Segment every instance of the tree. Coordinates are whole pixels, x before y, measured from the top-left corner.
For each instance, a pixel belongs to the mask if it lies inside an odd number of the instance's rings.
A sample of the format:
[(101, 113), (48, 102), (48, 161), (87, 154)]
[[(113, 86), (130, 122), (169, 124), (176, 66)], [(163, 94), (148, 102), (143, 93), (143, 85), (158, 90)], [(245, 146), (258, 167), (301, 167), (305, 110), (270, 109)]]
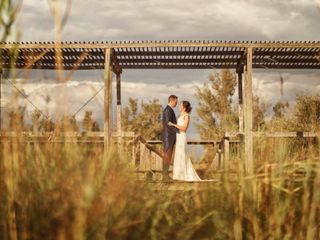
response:
[(70, 131), (71, 132), (75, 132), (79, 131), (79, 125), (78, 127), (77, 122), (75, 116), (63, 115), (65, 116), (62, 116), (61, 120), (57, 122), (56, 129), (60, 130), (58, 131), (66, 132)]
[(30, 130), (36, 133), (36, 132), (40, 131), (41, 125), (40, 126), (41, 112), (38, 110), (36, 109), (32, 112), (31, 117), (31, 125)]
[(273, 118), (281, 118), (285, 117), (285, 116), (287, 113), (289, 108), (289, 104), (288, 101), (278, 101), (273, 108), (273, 112), (274, 112)]
[(8, 115), (9, 115), (9, 130), (14, 131), (21, 131), (25, 130), (25, 122), (24, 118), (26, 110), (26, 107), (24, 106), (19, 106), (15, 109), (10, 111)]
[(253, 98), (253, 130), (256, 131), (261, 129), (265, 124), (265, 116), (268, 106), (266, 103), (259, 98), (259, 96), (254, 95)]
[(31, 115), (31, 123), (30, 130), (36, 133), (37, 132), (51, 132), (55, 130), (55, 124), (52, 119), (48, 118), (50, 117), (45, 116), (38, 110), (34, 110)]
[(51, 132), (55, 130), (56, 126), (55, 122), (50, 118), (49, 117), (47, 118), (42, 118), (40, 122), (40, 130), (44, 132)]
[(146, 103), (142, 101), (140, 105), (140, 111), (138, 111), (138, 100), (130, 98), (129, 101), (128, 106), (123, 109), (122, 114), (122, 125), (125, 131), (132, 131), (140, 135), (146, 139), (161, 139), (162, 131), (162, 120), (161, 122), (162, 107), (158, 99), (153, 99)]
[(289, 103), (285, 101), (283, 102), (277, 102), (273, 108), (274, 114), (272, 119), (268, 124), (268, 130), (275, 131), (318, 131), (320, 128), (320, 94), (314, 95), (299, 94), (296, 98), (295, 105), (291, 108), (289, 107)]
[(99, 131), (100, 129), (99, 124), (93, 119), (92, 115), (93, 115), (92, 111), (86, 111), (82, 122), (83, 128), (86, 131)]
[(267, 124), (267, 129), (270, 131), (275, 131), (273, 132), (280, 131), (294, 131), (294, 127), (292, 119), (289, 115), (290, 111), (290, 106), (288, 102), (289, 101), (278, 101), (273, 107), (273, 114), (272, 118)]
[(209, 75), (209, 84), (205, 83), (202, 87), (197, 87), (195, 96), (198, 100), (197, 112), (198, 116), (198, 121), (196, 125), (202, 138), (221, 138), (226, 131), (231, 131), (237, 129), (237, 117), (236, 113), (232, 109), (232, 97), (235, 92), (235, 89), (237, 84), (236, 75), (229, 70), (227, 69), (221, 71), (221, 73), (216, 72)]
[(295, 125), (297, 130), (300, 131), (316, 131), (320, 129), (320, 96), (319, 94), (311, 96), (301, 94), (297, 96), (294, 111)]

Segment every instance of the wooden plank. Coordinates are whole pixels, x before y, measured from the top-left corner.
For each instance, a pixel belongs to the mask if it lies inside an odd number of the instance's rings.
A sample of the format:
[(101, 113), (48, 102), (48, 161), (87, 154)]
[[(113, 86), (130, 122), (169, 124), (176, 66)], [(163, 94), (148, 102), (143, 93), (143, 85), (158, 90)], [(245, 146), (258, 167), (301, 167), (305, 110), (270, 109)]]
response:
[(132, 144), (132, 152), (131, 165), (134, 167), (136, 167), (136, 146), (135, 141), (136, 137), (134, 137), (134, 140)]
[(146, 153), (145, 154), (145, 160), (144, 158), (145, 164), (145, 170), (149, 171), (150, 169), (151, 171), (151, 165), (152, 151), (150, 149), (146, 148), (145, 149)]
[[(141, 65), (125, 64), (127, 65), (122, 65), (120, 66), (124, 69), (226, 69), (224, 68), (230, 69), (234, 69), (236, 68), (236, 64), (213, 64), (195, 65), (187, 64), (189, 65), (184, 64), (184, 65), (180, 64), (170, 65), (159, 65), (155, 64), (151, 65), (152, 64), (145, 65)], [(305, 65), (287, 65), (289, 64), (283, 65), (264, 65), (256, 64), (252, 66), (254, 67), (252, 68), (264, 69), (320, 69), (320, 64), (307, 66)]]
[[(236, 56), (242, 55), (244, 50), (241, 50), (241, 48), (232, 51), (230, 50), (208, 50), (188, 51), (184, 50), (178, 51), (169, 51), (165, 52), (149, 51), (127, 52), (122, 52), (120, 47), (117, 52), (117, 57), (120, 59), (126, 59), (127, 56), (153, 57), (166, 56), (187, 56), (202, 57), (216, 55), (222, 55), (231, 57)], [(296, 57), (298, 56), (303, 57), (311, 58), (315, 57), (315, 53), (320, 51), (314, 48), (313, 51), (307, 52), (298, 50), (296, 51), (267, 51), (265, 50), (255, 51), (255, 58), (268, 57), (278, 58), (287, 56)]]
[(211, 56), (212, 54), (217, 55), (231, 55), (231, 56), (240, 54), (243, 52), (241, 51), (212, 51), (204, 50), (200, 50), (195, 52), (185, 51), (169, 51), (165, 52), (153, 51), (135, 52), (137, 53), (129, 52), (117, 52), (117, 57), (118, 55), (119, 60), (125, 58), (125, 57), (134, 55), (137, 56), (151, 56), (155, 57), (164, 56)]
[(119, 61), (120, 65), (129, 64), (127, 63), (134, 64), (153, 63), (180, 63), (178, 64), (184, 63), (188, 63), (192, 64), (199, 63), (230, 63), (235, 64), (237, 63), (237, 59), (230, 58), (216, 59), (199, 59), (192, 57), (194, 58), (184, 59), (177, 58), (159, 59), (128, 59), (130, 60), (124, 59), (120, 59)]
[(139, 170), (141, 171), (145, 171), (146, 169), (146, 162), (145, 164), (146, 158), (146, 150), (147, 150), (144, 144), (140, 142), (139, 146), (140, 156)]
[[(220, 144), (221, 142), (221, 140), (189, 140), (188, 139), (187, 144), (194, 145), (211, 145)], [(149, 141), (145, 141), (149, 144), (162, 144), (162, 141), (160, 140), (147, 140)]]
[(313, 138), (317, 137), (317, 133), (309, 132), (254, 132), (253, 135), (255, 137), (262, 137), (279, 138), (287, 138), (298, 137), (309, 138)]
[[(142, 61), (139, 63), (128, 62), (126, 63), (122, 63), (121, 66), (124, 69), (210, 69), (215, 68), (219, 69), (226, 68), (236, 68), (235, 62), (217, 61), (212, 63), (205, 61), (197, 62), (195, 65), (191, 58), (190, 62), (186, 64), (177, 60), (170, 60), (169, 62), (153, 63), (153, 60), (147, 61)], [(31, 66), (24, 63), (16, 63), (14, 68), (21, 69), (29, 68), (36, 69), (44, 69), (53, 70), (60, 66), (66, 70), (80, 70), (103, 69), (105, 64), (101, 62), (93, 62), (89, 61), (83, 62), (80, 65), (73, 61), (72, 63), (62, 64), (52, 64), (49, 62), (40, 62), (36, 64)], [(253, 63), (253, 68), (283, 69), (320, 69), (320, 63), (314, 60), (304, 63), (303, 60), (300, 60), (295, 63), (285, 62), (277, 62), (279, 63), (261, 61), (258, 63)], [(4, 63), (3, 66), (6, 69), (10, 69), (12, 66), (8, 63)]]
[(116, 95), (117, 99), (117, 132), (121, 133), (119, 132), (123, 131), (121, 129), (121, 75), (119, 72), (116, 76), (116, 89), (117, 97)]
[(238, 106), (239, 124), (239, 131), (242, 132), (243, 132), (243, 85), (242, 76), (242, 72), (239, 71), (238, 74)]
[(151, 156), (151, 152), (144, 144), (140, 142), (140, 165), (139, 169), (142, 171), (149, 171), (151, 168), (151, 164), (150, 160)]
[(128, 137), (133, 138), (135, 137), (135, 133), (133, 132), (127, 132), (121, 131), (120, 135), (118, 132), (114, 132), (112, 133), (112, 137), (123, 137), (121, 138)]
[[(116, 113), (116, 126), (118, 135), (118, 139), (117, 139), (119, 146), (118, 151), (119, 149), (119, 153), (123, 152), (123, 139), (121, 135), (122, 130), (121, 123), (122, 119), (121, 118), (122, 109), (121, 104), (121, 74), (122, 70), (121, 70), (119, 65), (117, 61), (117, 63), (116, 76), (116, 96), (117, 100)], [(116, 58), (115, 56), (114, 58)]]
[(111, 128), (110, 124), (111, 114), (111, 110), (110, 112), (111, 106), (110, 102), (111, 96), (110, 97), (111, 91), (111, 85), (112, 81), (111, 76), (112, 73), (111, 68), (111, 49), (107, 48), (105, 51), (105, 59), (104, 80), (104, 129), (104, 148), (105, 152), (109, 147), (110, 146)]
[(244, 84), (245, 98), (244, 111), (245, 145), (245, 166), (247, 174), (251, 175), (254, 171), (253, 166), (253, 133), (252, 135), (253, 127), (253, 103), (252, 80), (252, 57), (253, 53), (252, 48), (247, 48), (246, 64), (245, 65), (245, 79)]
[(152, 170), (156, 170), (156, 163), (157, 155), (152, 152), (151, 153), (151, 160), (150, 158), (151, 162), (150, 160), (151, 163), (150, 166), (151, 164), (150, 169)]
[[(154, 58), (161, 56), (178, 56), (180, 57), (185, 55), (197, 57), (205, 55), (212, 56), (212, 55), (219, 56), (228, 56), (228, 54), (230, 58), (240, 55), (242, 51), (236, 50), (232, 51), (228, 50), (222, 51), (213, 50), (209, 51), (204, 51), (200, 50), (195, 52), (191, 51), (159, 52), (154, 51), (146, 52), (141, 51), (133, 52), (120, 51), (121, 47), (116, 53), (117, 55), (117, 59), (128, 59), (126, 56), (151, 56)], [(253, 61), (254, 63), (257, 60), (270, 60), (272, 61), (283, 60), (289, 57), (293, 59), (305, 59), (310, 61), (314, 59), (315, 61), (318, 58), (320, 49), (312, 48), (308, 51), (302, 51), (300, 47), (298, 50), (292, 49), (295, 51), (288, 51), (288, 49), (285, 51), (264, 51), (266, 50), (255, 51), (255, 57)], [(17, 57), (17, 63), (25, 63), (30, 60), (34, 61), (33, 65), (38, 62), (46, 63), (56, 59), (55, 50), (38, 48), (40, 49), (34, 49), (35, 52), (31, 52), (26, 49), (22, 49), (19, 53)], [(77, 59), (81, 58), (81, 54), (84, 53), (88, 54), (87, 59), (89, 63), (89, 59), (93, 62), (103, 62), (104, 52), (102, 48), (100, 51), (95, 52), (90, 49), (84, 49), (80, 52), (73, 52), (67, 51), (68, 49), (60, 49), (65, 63), (74, 63)], [(8, 49), (4, 49), (2, 56), (3, 62), (10, 62), (11, 55)], [(45, 54), (41, 53), (45, 52)]]
[(108, 87), (109, 93), (108, 97), (109, 105), (109, 134), (110, 140), (112, 140), (111, 135), (112, 137), (112, 131), (113, 124), (112, 119), (113, 121), (112, 110), (112, 99), (113, 101), (112, 92), (113, 94), (112, 87), (113, 76), (112, 65), (112, 49), (111, 51), (111, 57), (109, 73), (109, 82), (108, 80), (109, 85)]
[[(56, 137), (71, 138), (90, 138), (103, 139), (104, 135), (104, 132), (86, 132), (85, 134), (77, 132), (71, 132), (61, 133), (58, 135), (53, 132), (39, 132), (35, 135), (31, 130), (26, 132), (22, 132), (23, 137), (30, 138), (41, 138), (45, 137), (50, 138)], [(293, 138), (298, 137), (309, 138), (313, 138), (318, 136), (318, 134), (314, 132), (253, 132), (253, 137), (260, 137), (283, 138)], [(187, 143), (191, 145), (208, 145), (206, 144), (215, 145), (220, 144), (222, 140), (192, 140)], [(225, 134), (230, 138), (229, 143), (237, 143), (240, 141), (232, 138), (236, 138), (243, 134), (243, 132), (229, 132)], [(9, 138), (20, 136), (22, 134), (12, 131), (4, 131), (0, 133), (0, 137)], [(134, 132), (122, 132), (120, 136), (124, 138), (134, 138), (135, 136)], [(162, 140), (149, 140), (145, 143), (152, 145), (162, 144)], [(118, 138), (119, 136), (118, 132), (113, 132), (112, 135), (113, 138)]]
[(0, 134), (2, 131), (2, 109), (3, 105), (2, 98), (2, 78), (3, 70), (1, 64), (1, 60), (0, 62)]
[(163, 159), (162, 157), (158, 157), (157, 155), (156, 160), (156, 165), (155, 170), (158, 171), (162, 171), (163, 169), (163, 161), (162, 163)]
[(212, 69), (216, 68), (217, 69), (222, 69), (229, 68), (227, 69), (235, 68), (236, 66), (236, 64), (209, 64), (199, 65), (187, 64), (189, 65), (183, 64), (166, 65), (156, 64), (149, 64), (141, 65), (127, 64), (125, 65), (121, 65), (123, 69)]
[(224, 140), (223, 144), (224, 150), (223, 148), (224, 162), (224, 166), (223, 166), (225, 171), (228, 171), (229, 170), (230, 156), (230, 141), (228, 137), (225, 137)]
[(202, 41), (176, 41), (172, 42), (170, 41), (156, 42), (142, 41), (140, 42), (113, 42), (89, 43), (68, 43), (64, 42), (58, 43), (45, 43), (41, 44), (35, 43), (26, 44), (18, 43), (4, 43), (0, 44), (0, 48), (16, 49), (17, 48), (27, 48), (31, 49), (40, 48), (52, 48), (56, 49), (65, 48), (82, 48), (86, 49), (95, 48), (101, 48), (105, 49), (110, 48), (130, 48), (153, 47), (163, 48), (166, 47), (229, 47), (252, 48), (320, 48), (320, 42), (255, 42), (246, 42), (236, 41), (232, 42)]

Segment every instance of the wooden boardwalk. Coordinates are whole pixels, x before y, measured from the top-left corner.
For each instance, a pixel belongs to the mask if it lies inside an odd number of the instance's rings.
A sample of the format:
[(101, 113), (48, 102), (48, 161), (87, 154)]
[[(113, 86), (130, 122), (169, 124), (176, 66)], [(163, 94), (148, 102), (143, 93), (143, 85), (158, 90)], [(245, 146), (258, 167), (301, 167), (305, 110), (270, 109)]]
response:
[(196, 190), (194, 191), (202, 190), (206, 190), (212, 188), (216, 188), (220, 186), (221, 185), (221, 181), (217, 179), (213, 179), (209, 181), (194, 182), (180, 181), (175, 181), (177, 180), (166, 182), (162, 182), (161, 180), (155, 181), (150, 181), (136, 180), (142, 183), (147, 185), (151, 189), (157, 191), (164, 191), (162, 190), (169, 191), (187, 191)]

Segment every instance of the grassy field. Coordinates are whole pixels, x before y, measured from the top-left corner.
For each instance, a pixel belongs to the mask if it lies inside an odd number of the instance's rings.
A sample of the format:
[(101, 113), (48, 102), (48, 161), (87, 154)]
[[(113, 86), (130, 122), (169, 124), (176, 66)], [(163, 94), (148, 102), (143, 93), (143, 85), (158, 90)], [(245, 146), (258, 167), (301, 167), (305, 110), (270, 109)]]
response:
[[(104, 155), (101, 145), (89, 145), (64, 142), (57, 144), (52, 143), (28, 144), (18, 137), (14, 142), (1, 141), (0, 194), (0, 239), (320, 239), (320, 203), (319, 154), (318, 149), (291, 151), (289, 147), (295, 147), (294, 143), (283, 144), (277, 151), (268, 144), (266, 149), (262, 142), (256, 149), (255, 157), (259, 166), (265, 166), (266, 170), (251, 176), (244, 176), (239, 168), (239, 175), (231, 180), (226, 173), (221, 176), (218, 182), (206, 183), (206, 187), (191, 183), (186, 187), (172, 188), (170, 184), (154, 184), (136, 180), (125, 154), (119, 154), (115, 146)], [(273, 156), (273, 161), (263, 160), (263, 156)], [(300, 154), (304, 154), (303, 160), (295, 159)], [(242, 161), (238, 159), (240, 167)]]

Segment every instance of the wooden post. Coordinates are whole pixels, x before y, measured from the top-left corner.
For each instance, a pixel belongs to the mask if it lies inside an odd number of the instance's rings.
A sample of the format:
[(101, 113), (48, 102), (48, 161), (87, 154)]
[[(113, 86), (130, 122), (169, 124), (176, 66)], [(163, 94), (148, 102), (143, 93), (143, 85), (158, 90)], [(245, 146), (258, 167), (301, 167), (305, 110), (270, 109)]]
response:
[(2, 99), (2, 73), (3, 69), (2, 71), (2, 66), (0, 66), (0, 134), (2, 130), (2, 108), (3, 104)]
[(116, 77), (117, 97), (117, 131), (118, 135), (120, 135), (122, 130), (121, 127), (121, 73), (117, 73)]
[(111, 88), (112, 81), (111, 60), (111, 49), (106, 47), (105, 51), (104, 82), (104, 133), (104, 151), (106, 152), (110, 145), (111, 133), (111, 98), (112, 100), (111, 93), (112, 89)]
[(133, 167), (135, 167), (136, 163), (136, 143), (135, 139), (136, 141), (136, 137), (134, 134), (132, 144), (132, 162), (131, 162)]
[(231, 169), (229, 169), (230, 153), (230, 141), (229, 136), (227, 133), (224, 138), (223, 146), (224, 152), (224, 171), (225, 173), (229, 171)]
[(253, 128), (253, 104), (252, 81), (252, 59), (253, 51), (251, 47), (248, 47), (247, 49), (245, 69), (245, 75), (244, 88), (245, 92), (244, 97), (245, 102), (244, 107), (244, 114), (245, 142), (245, 167), (247, 174), (253, 174), (254, 171), (253, 166), (253, 136), (252, 132)]
[(223, 162), (224, 158), (223, 154), (224, 154), (222, 147), (223, 149), (223, 144), (222, 140), (219, 144), (218, 155), (219, 162), (218, 167), (218, 169), (222, 169), (224, 165), (224, 160)]
[(238, 78), (238, 101), (239, 107), (238, 105), (239, 122), (239, 132), (243, 132), (243, 100), (243, 96), (242, 77), (243, 69), (239, 70), (237, 70)]

